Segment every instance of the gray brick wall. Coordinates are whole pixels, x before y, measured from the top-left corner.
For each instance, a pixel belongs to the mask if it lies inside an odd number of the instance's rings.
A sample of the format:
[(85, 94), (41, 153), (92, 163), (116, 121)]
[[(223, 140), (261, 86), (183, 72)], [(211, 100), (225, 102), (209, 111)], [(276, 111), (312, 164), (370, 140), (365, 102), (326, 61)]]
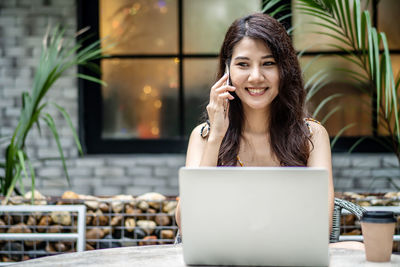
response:
[[(54, 116), (61, 138), (62, 145), (68, 158), (67, 165), (69, 170), (71, 187), (69, 187), (60, 162), (53, 160), (38, 160), (39, 158), (58, 157), (57, 148), (50, 132), (43, 125), (41, 138), (36, 128), (32, 131), (27, 141), (28, 153), (34, 161), (37, 177), (36, 187), (45, 195), (60, 195), (66, 190), (72, 190), (78, 193), (99, 195), (131, 194), (136, 195), (151, 191), (156, 191), (168, 195), (178, 195), (178, 168), (184, 165), (185, 155), (168, 154), (158, 155), (103, 155), (79, 157), (70, 131), (62, 116), (53, 109), (47, 111)], [(0, 136), (10, 135), (16, 126), (20, 110), (21, 103), (20, 98), (23, 91), (29, 90), (38, 60), (43, 36), (49, 23), (53, 25), (60, 23), (67, 25), (69, 29), (68, 34), (72, 36), (76, 28), (76, 0), (0, 0)], [(394, 183), (400, 186), (400, 173), (397, 160), (393, 155), (355, 154), (334, 154), (333, 159), (333, 167), (335, 187), (337, 191), (391, 191), (395, 189), (386, 177), (392, 177)], [(69, 113), (76, 128), (78, 120), (78, 92), (76, 79), (70, 77), (77, 69), (73, 69), (56, 83), (49, 93), (48, 100), (60, 103)], [(4, 144), (0, 149), (0, 160), (4, 159)], [(23, 180), (26, 186), (30, 185), (30, 180)]]

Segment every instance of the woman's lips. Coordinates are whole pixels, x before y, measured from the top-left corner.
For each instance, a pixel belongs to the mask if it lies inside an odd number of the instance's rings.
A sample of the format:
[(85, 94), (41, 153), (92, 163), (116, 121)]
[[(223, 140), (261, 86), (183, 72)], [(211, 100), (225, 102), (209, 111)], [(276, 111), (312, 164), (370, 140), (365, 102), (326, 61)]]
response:
[(260, 96), (264, 94), (268, 88), (269, 87), (265, 88), (253, 88), (247, 87), (245, 88), (251, 96)]

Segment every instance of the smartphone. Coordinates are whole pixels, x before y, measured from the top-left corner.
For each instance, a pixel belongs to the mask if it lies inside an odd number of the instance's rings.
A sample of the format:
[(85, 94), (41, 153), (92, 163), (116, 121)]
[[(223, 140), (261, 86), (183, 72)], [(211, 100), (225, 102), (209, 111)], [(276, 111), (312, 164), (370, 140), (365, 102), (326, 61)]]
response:
[[(231, 85), (230, 82), (230, 72), (228, 63), (226, 63), (225, 73), (229, 76), (228, 77), (226, 83), (226, 85)], [(229, 104), (229, 100), (227, 99), (225, 99), (224, 108), (224, 117), (226, 118), (227, 116)]]

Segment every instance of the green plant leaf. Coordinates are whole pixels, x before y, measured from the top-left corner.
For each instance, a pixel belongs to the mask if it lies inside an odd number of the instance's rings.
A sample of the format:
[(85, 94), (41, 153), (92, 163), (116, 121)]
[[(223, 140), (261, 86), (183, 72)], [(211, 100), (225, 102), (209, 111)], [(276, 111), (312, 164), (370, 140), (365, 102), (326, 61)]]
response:
[(63, 115), (69, 126), (73, 135), (76, 145), (80, 154), (83, 155), (82, 147), (78, 136), (75, 128), (73, 125), (69, 115), (68, 114), (65, 109), (58, 105), (59, 104), (53, 103), (52, 103), (60, 112)]
[[(22, 167), (23, 173), (24, 173), (26, 178), (28, 179), (28, 176), (25, 165), (24, 154), (22, 150), (18, 150), (18, 155), (20, 166)], [(20, 188), (23, 194), (25, 195), (24, 188), (24, 186), (22, 182), (22, 176), (20, 176)]]
[(107, 83), (103, 81), (92, 76), (85, 75), (83, 74), (77, 74), (77, 78), (78, 77), (82, 79), (88, 80), (93, 82), (98, 83), (104, 86), (107, 86)]
[(323, 107), (330, 101), (343, 95), (338, 93), (336, 94), (334, 94), (327, 97), (322, 100), (324, 101), (321, 101), (313, 113), (313, 117), (317, 117), (318, 114)]
[(357, 123), (353, 123), (348, 125), (347, 125), (340, 130), (336, 135), (331, 142), (331, 149), (333, 148), (337, 141), (344, 132), (350, 128), (355, 126), (356, 124)]
[(329, 118), (334, 114), (343, 108), (340, 106), (338, 106), (334, 108), (327, 113), (321, 121), (320, 121), (323, 126)]
[[(279, 0), (264, 0), (263, 3), (262, 13), (266, 13), (273, 17), (274, 16), (270, 15), (270, 10), (279, 3), (282, 2)], [(279, 8), (284, 7), (282, 8), (286, 8), (289, 6), (286, 4), (284, 4), (278, 7)]]
[(67, 181), (70, 186), (70, 180), (67, 169), (65, 161), (65, 159), (62, 147), (60, 142), (58, 133), (53, 119), (50, 114), (47, 113), (43, 116), (42, 117), (47, 124), (53, 134), (55, 140), (58, 148), (62, 163), (65, 175), (66, 175)]

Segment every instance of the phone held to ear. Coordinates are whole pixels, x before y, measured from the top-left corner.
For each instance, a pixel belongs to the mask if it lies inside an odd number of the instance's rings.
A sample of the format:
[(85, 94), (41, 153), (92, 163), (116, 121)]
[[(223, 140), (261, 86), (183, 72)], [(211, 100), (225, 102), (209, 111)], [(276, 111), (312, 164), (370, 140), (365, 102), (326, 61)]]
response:
[[(225, 73), (226, 73), (228, 77), (226, 83), (227, 86), (231, 85), (230, 84), (230, 72), (228, 63), (226, 63)], [(225, 99), (224, 106), (224, 117), (226, 118), (227, 116), (229, 104), (229, 100), (227, 99)]]

